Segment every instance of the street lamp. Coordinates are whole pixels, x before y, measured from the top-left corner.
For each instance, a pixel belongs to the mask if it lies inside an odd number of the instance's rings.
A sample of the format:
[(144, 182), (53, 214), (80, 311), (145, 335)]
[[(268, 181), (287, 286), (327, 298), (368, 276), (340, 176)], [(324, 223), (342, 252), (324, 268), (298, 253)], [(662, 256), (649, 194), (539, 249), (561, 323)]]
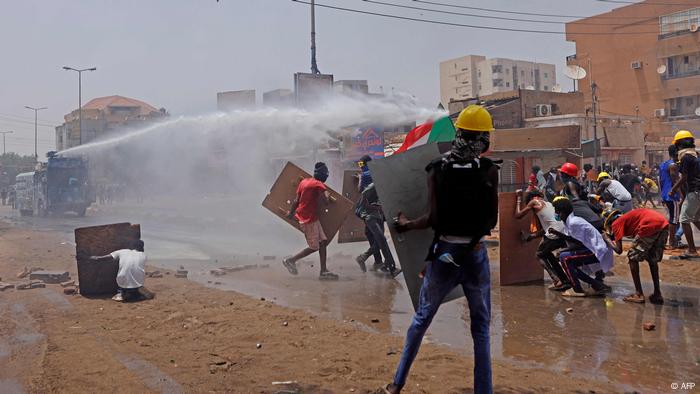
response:
[(83, 69), (77, 69), (72, 67), (66, 66), (61, 67), (65, 70), (74, 71), (78, 73), (79, 77), (79, 145), (83, 144), (82, 143), (82, 114), (81, 91), (81, 78), (82, 72), (87, 71), (95, 71), (96, 67), (87, 68)]
[(37, 138), (37, 115), (38, 111), (43, 110), (48, 108), (46, 107), (42, 107), (38, 108), (27, 106), (24, 107), (26, 108), (34, 111), (35, 117), (35, 161), (38, 162), (38, 158), (37, 143), (38, 139)]
[(2, 131), (4, 132), (0, 132), (3, 136), (3, 155), (7, 154), (6, 153), (6, 151), (5, 146), (6, 148), (5, 142), (5, 138), (6, 134), (10, 134), (14, 132), (12, 131)]

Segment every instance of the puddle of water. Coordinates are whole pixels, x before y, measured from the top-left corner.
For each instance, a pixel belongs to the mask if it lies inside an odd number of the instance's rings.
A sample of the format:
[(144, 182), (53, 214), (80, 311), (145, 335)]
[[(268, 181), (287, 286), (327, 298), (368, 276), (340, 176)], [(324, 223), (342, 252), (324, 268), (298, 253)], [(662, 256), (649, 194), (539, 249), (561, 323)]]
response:
[[(663, 289), (670, 306), (633, 305), (622, 302), (621, 298), (632, 290), (625, 282), (613, 282), (614, 291), (607, 300), (602, 298), (567, 299), (538, 285), (524, 286), (492, 287), (492, 357), (524, 368), (537, 367), (576, 375), (605, 382), (612, 381), (619, 390), (648, 389), (666, 389), (671, 382), (685, 380), (697, 375), (697, 359), (700, 355), (700, 318), (697, 306), (700, 298), (700, 289), (669, 287)], [(240, 271), (217, 277), (209, 275), (209, 270), (228, 264), (208, 261), (178, 261), (190, 271), (190, 279), (211, 287), (239, 292), (255, 297), (264, 297), (281, 305), (303, 309), (326, 317), (358, 323), (369, 330), (403, 336), (412, 319), (413, 311), (403, 280), (390, 280), (371, 273), (362, 274), (353, 261), (329, 261), (329, 267), (340, 275), (341, 280), (335, 282), (319, 281), (316, 261), (312, 259), (299, 267), (300, 276), (290, 276), (277, 261), (267, 262), (258, 257), (259, 263), (270, 263), (271, 267)], [(427, 340), (444, 344), (463, 354), (470, 354), (472, 350), (467, 303), (460, 299), (442, 306), (428, 332)], [(641, 329), (644, 322), (655, 322), (656, 330), (647, 332)], [(153, 261), (157, 265), (168, 265), (168, 261)], [(235, 259), (250, 264), (251, 258)], [(493, 263), (494, 277), (499, 268)]]

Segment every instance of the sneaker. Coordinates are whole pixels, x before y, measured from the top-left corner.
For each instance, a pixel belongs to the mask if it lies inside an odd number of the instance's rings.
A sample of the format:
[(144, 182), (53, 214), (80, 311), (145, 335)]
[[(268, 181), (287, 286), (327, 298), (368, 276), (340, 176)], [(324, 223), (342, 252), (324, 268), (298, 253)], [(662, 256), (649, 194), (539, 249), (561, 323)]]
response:
[(123, 297), (121, 292), (118, 293), (112, 297), (112, 300), (119, 302), (123, 302)]
[(392, 268), (389, 273), (393, 277), (391, 278), (395, 278), (402, 273), (402, 269), (397, 269), (396, 267), (392, 267)]
[(379, 271), (383, 265), (383, 263), (379, 263), (375, 262), (370, 269), (370, 271), (376, 272), (374, 271)]
[(338, 280), (339, 278), (340, 277), (336, 274), (329, 271), (325, 271), (320, 273), (319, 279), (324, 280)]
[(288, 270), (290, 274), (295, 275), (299, 274), (298, 273), (298, 272), (295, 262), (291, 260), (291, 257), (287, 257), (282, 260), (283, 267), (284, 266)]
[(364, 254), (362, 255), (357, 256), (355, 260), (358, 264), (359, 265), (362, 272), (367, 272), (367, 270), (365, 262), (367, 258), (366, 258)]

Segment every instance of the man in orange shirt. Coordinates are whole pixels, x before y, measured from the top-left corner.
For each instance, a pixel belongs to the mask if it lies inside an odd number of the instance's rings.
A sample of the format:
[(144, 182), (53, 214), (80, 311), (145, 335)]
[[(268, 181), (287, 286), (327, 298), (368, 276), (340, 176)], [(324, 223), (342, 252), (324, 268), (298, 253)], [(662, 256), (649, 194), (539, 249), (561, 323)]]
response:
[(319, 202), (328, 203), (332, 201), (324, 183), (329, 175), (329, 171), (325, 163), (319, 162), (315, 164), (314, 174), (312, 178), (303, 179), (297, 187), (296, 196), (287, 218), (298, 220), (301, 229), (305, 236), (308, 246), (296, 255), (284, 258), (282, 262), (285, 268), (293, 275), (298, 275), (296, 261), (308, 256), (317, 251), (319, 252), (320, 262), (320, 279), (338, 279), (338, 275), (331, 272), (326, 268), (327, 246), (328, 241), (317, 215)]

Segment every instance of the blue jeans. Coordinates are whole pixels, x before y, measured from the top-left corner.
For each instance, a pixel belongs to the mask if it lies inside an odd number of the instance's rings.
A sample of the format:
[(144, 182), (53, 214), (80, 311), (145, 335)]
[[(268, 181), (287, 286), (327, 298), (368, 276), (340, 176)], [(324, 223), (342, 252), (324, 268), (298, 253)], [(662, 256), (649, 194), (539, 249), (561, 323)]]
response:
[(479, 244), (476, 250), (468, 250), (466, 245), (448, 243), (440, 240), (435, 246), (435, 259), (427, 264), (420, 292), (419, 305), (407, 334), (406, 341), (394, 381), (397, 386), (403, 387), (412, 363), (416, 357), (424, 335), (443, 300), (448, 293), (457, 286), (461, 285), (468, 302), (470, 313), (471, 332), (474, 345), (474, 393), (492, 393), (492, 376), (490, 354), (489, 329), (491, 311), (489, 262), (486, 249), (483, 244)]

